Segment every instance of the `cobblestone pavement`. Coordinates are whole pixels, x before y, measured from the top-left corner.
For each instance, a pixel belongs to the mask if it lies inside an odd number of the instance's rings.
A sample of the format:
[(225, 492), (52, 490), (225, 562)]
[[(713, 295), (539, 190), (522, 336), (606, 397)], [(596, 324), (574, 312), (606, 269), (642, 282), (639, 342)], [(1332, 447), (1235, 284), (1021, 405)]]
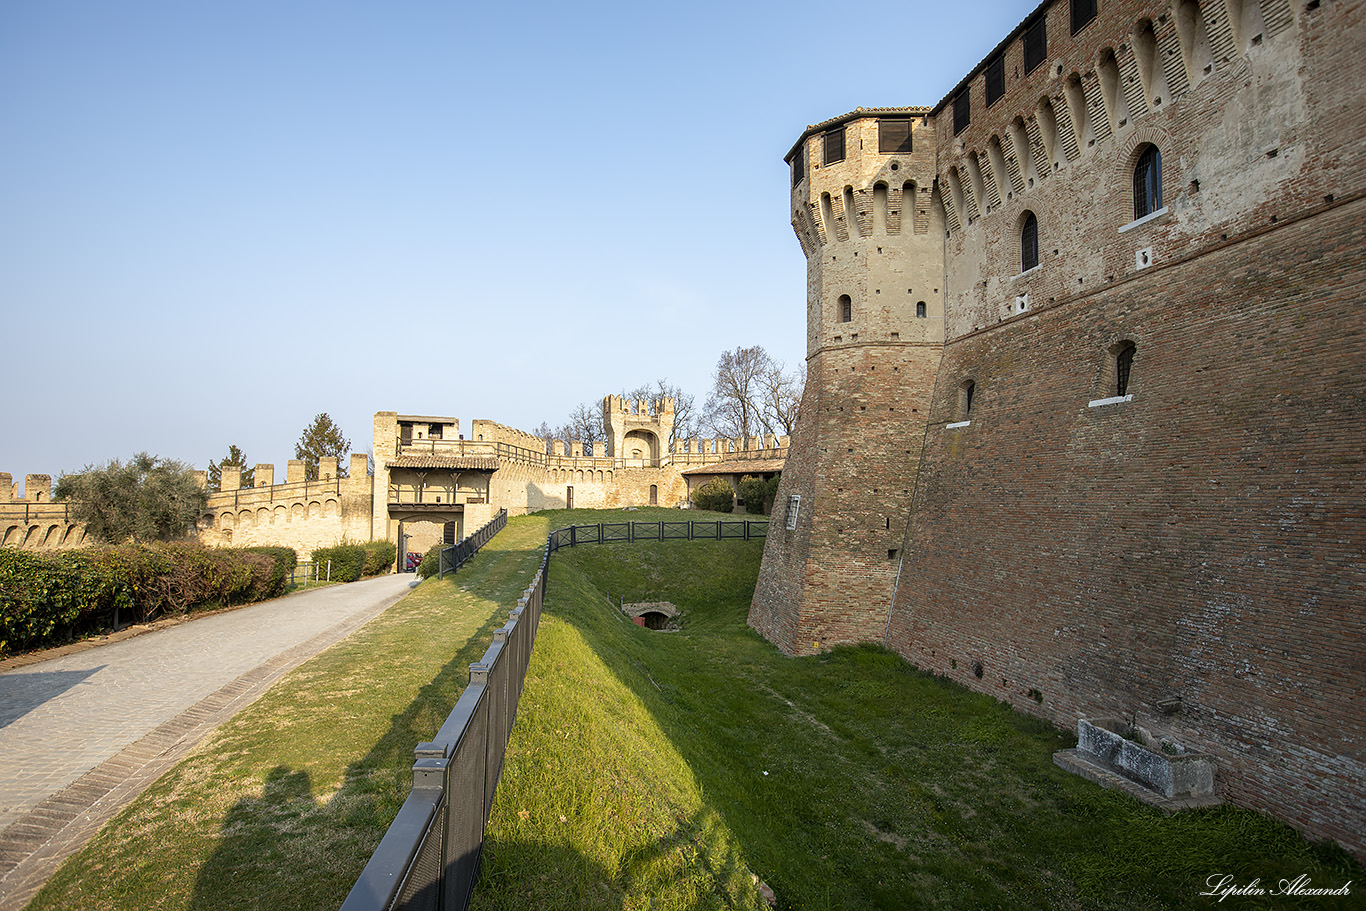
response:
[(80, 847), (101, 825), (193, 747), (208, 732), (265, 692), (276, 679), (387, 609), (409, 591), (412, 575), (391, 575), (352, 584), (322, 588), (177, 625), (0, 674), (0, 911), (22, 907), (65, 857)]

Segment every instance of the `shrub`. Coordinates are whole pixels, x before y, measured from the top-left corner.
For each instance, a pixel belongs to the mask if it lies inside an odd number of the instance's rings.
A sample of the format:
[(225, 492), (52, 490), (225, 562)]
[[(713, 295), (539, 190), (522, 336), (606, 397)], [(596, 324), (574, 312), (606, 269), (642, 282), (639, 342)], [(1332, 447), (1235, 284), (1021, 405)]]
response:
[(286, 575), (280, 567), (295, 560), (293, 553), (265, 554), (233, 549), (216, 549), (188, 542), (153, 546), (133, 544), (45, 555), (0, 547), (0, 652), (43, 646), (113, 622), (116, 609), (119, 623), (149, 621), (166, 612), (185, 612), (198, 605), (239, 603), (272, 597), (284, 590)]
[(721, 478), (717, 477), (710, 480), (693, 491), (691, 497), (693, 504), (699, 509), (729, 513), (734, 509), (734, 492), (728, 483)]
[(98, 613), (103, 593), (102, 580), (89, 561), (76, 553), (49, 555), (22, 551), (12, 548), (0, 548), (0, 653), (36, 645), (65, 633), (74, 626), (90, 606)]
[(319, 565), (319, 578), (328, 578), (327, 561), (331, 561), (330, 577), (331, 581), (353, 582), (361, 578), (365, 563), (366, 553), (364, 546), (356, 544), (341, 544), (332, 547), (315, 550), (312, 555), (313, 562)]
[(291, 577), (298, 563), (298, 556), (295, 550), (287, 547), (265, 546), (257, 546), (243, 549), (244, 553), (265, 555), (271, 558), (274, 562), (272, 582), (276, 592), (283, 592), (287, 586), (287, 579)]
[(418, 577), (425, 579), (437, 575), (439, 566), (440, 552), (445, 548), (450, 546), (443, 543), (439, 543), (432, 546), (425, 554), (417, 570)]
[(364, 545), (366, 555), (363, 570), (364, 575), (371, 576), (386, 572), (394, 562), (397, 554), (397, 546), (391, 541), (373, 541)]
[(739, 498), (744, 501), (747, 512), (754, 514), (768, 514), (771, 510), (772, 503), (776, 495), (779, 478), (775, 477), (767, 481), (757, 476), (747, 475), (741, 478), (737, 490)]

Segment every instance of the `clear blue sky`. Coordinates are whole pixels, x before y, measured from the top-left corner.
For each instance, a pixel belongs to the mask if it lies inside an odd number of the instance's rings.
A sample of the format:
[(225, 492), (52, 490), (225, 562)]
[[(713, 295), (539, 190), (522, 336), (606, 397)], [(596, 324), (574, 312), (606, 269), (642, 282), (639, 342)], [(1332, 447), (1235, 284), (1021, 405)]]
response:
[(58, 474), (144, 450), (204, 467), (235, 442), (253, 462), (284, 463), (313, 414), (328, 411), (362, 452), (377, 410), (491, 420), (526, 429), (561, 422), (575, 405), (664, 376), (704, 399), (721, 350), (758, 343), (791, 365), (804, 356), (804, 260), (788, 223), (786, 152), (805, 126), (859, 107), (935, 104), (1037, 4), (1032, 0), (954, 4), (864, 2), (846, 14), (832, 2), (623, 4), (122, 0), (9, 0), (0, 9), (0, 472)]

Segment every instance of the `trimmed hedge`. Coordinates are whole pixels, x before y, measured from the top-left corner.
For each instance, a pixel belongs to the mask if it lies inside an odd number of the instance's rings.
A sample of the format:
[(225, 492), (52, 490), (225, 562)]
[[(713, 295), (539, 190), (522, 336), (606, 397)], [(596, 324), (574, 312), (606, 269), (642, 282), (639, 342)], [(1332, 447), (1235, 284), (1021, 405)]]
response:
[(386, 573), (393, 564), (397, 551), (396, 545), (388, 541), (374, 541), (363, 544), (340, 544), (332, 547), (315, 550), (312, 555), (312, 560), (317, 566), (318, 579), (327, 578), (327, 561), (331, 561), (330, 581), (353, 582), (363, 577)]
[[(338, 582), (353, 582), (361, 578), (364, 568), (366, 556), (365, 547), (357, 544), (341, 544), (313, 551), (312, 559), (316, 566), (318, 578)], [(330, 560), (330, 571), (327, 565)]]
[(718, 477), (715, 477), (691, 492), (691, 500), (698, 509), (728, 513), (732, 512), (734, 508), (734, 491), (726, 481)]
[(0, 653), (52, 644), (83, 632), (113, 625), (115, 615), (120, 622), (146, 622), (166, 613), (185, 613), (192, 606), (251, 602), (275, 596), (285, 590), (288, 573), (279, 569), (287, 560), (285, 554), (265, 554), (227, 548), (209, 548), (192, 541), (152, 545), (132, 544), (50, 554), (0, 548)]
[(273, 578), (281, 589), (285, 587), (287, 578), (292, 578), (292, 574), (298, 563), (298, 556), (295, 550), (287, 547), (267, 546), (256, 546), (243, 549), (246, 553), (261, 554), (271, 557), (274, 561), (274, 569)]

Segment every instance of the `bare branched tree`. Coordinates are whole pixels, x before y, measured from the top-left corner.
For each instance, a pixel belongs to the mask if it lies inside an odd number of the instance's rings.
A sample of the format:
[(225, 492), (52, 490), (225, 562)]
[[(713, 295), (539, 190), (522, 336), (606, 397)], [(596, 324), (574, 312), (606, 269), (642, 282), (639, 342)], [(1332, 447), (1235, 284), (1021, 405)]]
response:
[(579, 441), (593, 446), (594, 454), (602, 452), (600, 446), (606, 439), (606, 434), (603, 428), (600, 407), (582, 403), (571, 412), (567, 421), (555, 432), (554, 437), (568, 442)]
[(550, 442), (556, 438), (556, 432), (546, 421), (542, 421), (540, 425), (532, 431), (532, 434), (540, 438), (544, 441), (544, 449), (546, 454), (549, 454), (551, 450)]
[(723, 437), (740, 438), (757, 434), (763, 426), (762, 413), (763, 377), (772, 364), (771, 358), (760, 345), (723, 352), (713, 374), (713, 389), (707, 401), (705, 420), (715, 434)]
[(770, 360), (768, 369), (760, 376), (761, 396), (761, 418), (765, 431), (776, 436), (791, 435), (796, 422), (806, 379), (806, 365), (803, 361), (793, 371), (787, 371), (782, 363)]

